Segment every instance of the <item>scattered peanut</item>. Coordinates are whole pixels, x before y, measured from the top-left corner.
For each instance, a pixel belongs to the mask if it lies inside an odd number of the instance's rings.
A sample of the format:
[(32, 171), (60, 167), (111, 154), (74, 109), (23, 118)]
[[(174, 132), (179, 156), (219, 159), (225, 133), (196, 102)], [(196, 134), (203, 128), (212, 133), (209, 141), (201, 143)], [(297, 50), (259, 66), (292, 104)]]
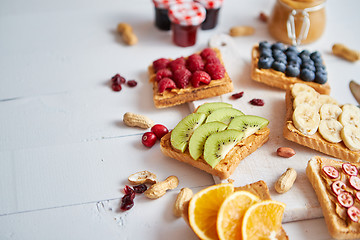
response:
[(281, 157), (288, 158), (289, 158), (295, 155), (296, 153), (292, 148), (286, 147), (279, 147), (277, 150), (277, 155)]
[(297, 175), (296, 171), (292, 168), (288, 168), (280, 177), (275, 184), (275, 190), (279, 193), (284, 193), (288, 191), (292, 187), (294, 182), (296, 179)]
[(234, 37), (237, 36), (244, 36), (253, 35), (255, 33), (255, 29), (253, 27), (249, 26), (235, 26), (231, 28), (229, 34)]
[(139, 127), (145, 129), (152, 127), (154, 125), (154, 121), (147, 117), (143, 115), (139, 114), (132, 113), (130, 112), (126, 112), (123, 117), (123, 121), (127, 126), (134, 127)]
[(192, 198), (193, 194), (192, 190), (188, 188), (182, 188), (177, 197), (174, 205), (173, 212), (176, 217), (181, 217), (183, 213), (184, 209), (184, 204), (186, 204)]
[(155, 184), (150, 187), (144, 192), (145, 196), (151, 199), (156, 199), (162, 197), (166, 192), (168, 190), (176, 188), (178, 186), (179, 182), (178, 178), (175, 176), (169, 176), (169, 177), (165, 179), (165, 181), (155, 183)]
[(332, 51), (334, 55), (338, 56), (347, 60), (353, 62), (360, 60), (360, 52), (349, 48), (343, 44), (341, 44), (337, 43), (332, 46)]
[(141, 171), (133, 174), (128, 177), (128, 181), (132, 184), (142, 184), (146, 183), (155, 184), (157, 181), (157, 177), (155, 174), (145, 170), (146, 171)]
[(234, 183), (236, 181), (233, 179), (229, 178), (227, 179), (228, 183)]
[(128, 45), (134, 45), (138, 42), (138, 38), (137, 37), (134, 33), (132, 27), (127, 23), (119, 23), (117, 27), (117, 30), (122, 36), (123, 41)]

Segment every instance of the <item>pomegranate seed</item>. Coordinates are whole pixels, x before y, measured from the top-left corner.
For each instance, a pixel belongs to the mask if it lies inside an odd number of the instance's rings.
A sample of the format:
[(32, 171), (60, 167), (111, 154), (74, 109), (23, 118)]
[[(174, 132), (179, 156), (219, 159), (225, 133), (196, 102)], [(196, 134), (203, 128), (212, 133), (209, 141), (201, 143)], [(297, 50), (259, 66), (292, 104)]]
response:
[(129, 80), (127, 83), (129, 87), (135, 87), (137, 84), (138, 83), (134, 80)]
[(133, 186), (134, 191), (137, 193), (142, 193), (146, 191), (147, 190), (147, 186), (144, 184), (138, 184), (140, 185)]
[(125, 195), (129, 195), (133, 198), (135, 198), (135, 193), (134, 189), (127, 185), (126, 185), (124, 189), (124, 191)]
[(155, 144), (157, 139), (156, 135), (152, 132), (145, 132), (142, 137), (142, 142), (144, 146), (145, 144), (145, 146), (150, 148), (151, 147)]
[(232, 98), (234, 99), (238, 99), (242, 97), (243, 97), (244, 93), (243, 91), (238, 93), (232, 94)]
[(264, 106), (264, 101), (261, 99), (252, 99), (250, 102), (250, 104), (257, 106)]
[(111, 79), (112, 83), (115, 84), (120, 84), (118, 85), (123, 84), (126, 82), (125, 78), (120, 75), (121, 74), (118, 74), (114, 75)]
[(113, 91), (117, 91), (115, 92), (121, 91), (122, 88), (120, 84), (113, 83), (111, 87), (112, 87)]
[(125, 194), (122, 199), (121, 202), (121, 204), (120, 209), (124, 211), (131, 209), (134, 205), (134, 202), (132, 197), (131, 194)]
[(160, 139), (166, 134), (169, 132), (167, 128), (163, 125), (161, 124), (158, 124), (154, 125), (151, 129), (151, 131), (155, 134), (158, 139)]

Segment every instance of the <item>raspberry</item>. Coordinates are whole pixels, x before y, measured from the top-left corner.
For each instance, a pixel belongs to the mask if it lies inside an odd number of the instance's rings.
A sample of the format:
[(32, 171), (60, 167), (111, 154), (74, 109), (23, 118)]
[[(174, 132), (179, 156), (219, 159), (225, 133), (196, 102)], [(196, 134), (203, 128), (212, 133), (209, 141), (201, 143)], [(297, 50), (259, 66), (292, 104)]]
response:
[(170, 61), (170, 60), (165, 58), (161, 58), (156, 60), (153, 62), (153, 67), (155, 71), (156, 72), (160, 70), (161, 69), (166, 68)]
[(165, 91), (167, 89), (172, 89), (176, 88), (176, 84), (175, 83), (172, 79), (166, 77), (162, 79), (161, 79), (158, 84), (158, 89), (159, 93), (161, 93)]
[(216, 58), (216, 53), (213, 49), (209, 48), (205, 48), (200, 54), (203, 59), (206, 60), (207, 60), (207, 58), (211, 56), (215, 56)]
[(178, 65), (186, 66), (185, 65), (186, 61), (184, 57), (179, 57), (181, 58), (178, 58), (174, 60), (171, 61), (168, 66), (174, 73), (175, 71), (176, 70), (172, 69)]
[(211, 79), (210, 75), (207, 73), (203, 71), (197, 71), (193, 73), (191, 77), (191, 82), (193, 87), (199, 87), (200, 85), (200, 83), (206, 84), (206, 85), (210, 83)]
[(194, 54), (190, 55), (186, 62), (186, 67), (192, 72), (198, 71), (199, 70), (203, 70), (204, 68), (204, 63), (200, 55), (198, 54)]
[(172, 73), (169, 69), (165, 68), (164, 69), (160, 69), (156, 74), (156, 81), (158, 82), (162, 79), (166, 77), (171, 78), (172, 78)]
[(191, 72), (187, 69), (185, 68), (184, 68), (176, 70), (173, 74), (173, 78), (175, 82), (177, 87), (180, 88), (185, 88), (187, 86), (191, 76)]
[(206, 60), (206, 62), (207, 64), (212, 63), (217, 64), (221, 64), (220, 60), (215, 56), (209, 56)]
[(205, 70), (211, 77), (211, 79), (215, 79), (214, 80), (223, 78), (225, 74), (225, 69), (223, 65), (219, 64), (215, 64), (211, 63), (205, 65)]

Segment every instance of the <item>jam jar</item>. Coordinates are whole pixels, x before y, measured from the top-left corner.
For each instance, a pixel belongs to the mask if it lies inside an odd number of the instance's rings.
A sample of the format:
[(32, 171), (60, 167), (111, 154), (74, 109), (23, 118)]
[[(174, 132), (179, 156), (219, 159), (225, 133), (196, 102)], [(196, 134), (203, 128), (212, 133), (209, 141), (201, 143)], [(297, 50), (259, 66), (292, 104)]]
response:
[(193, 0), (153, 0), (154, 5), (155, 9), (155, 25), (158, 29), (163, 30), (165, 31), (170, 30), (171, 23), (168, 16), (168, 10), (170, 5), (179, 4), (186, 2), (190, 2)]
[(206, 10), (206, 17), (204, 21), (201, 25), (201, 29), (206, 30), (212, 29), (216, 27), (218, 22), (219, 14), (223, 1), (224, 0), (194, 0), (204, 6)]
[(187, 3), (171, 5), (169, 9), (169, 18), (171, 22), (172, 30), (172, 34), (173, 42), (177, 45), (182, 47), (186, 47), (195, 45), (196, 41), (197, 31), (201, 24), (204, 20), (206, 15), (206, 11), (204, 7), (200, 4), (195, 2), (189, 2)]
[(325, 4), (327, 0), (276, 0), (270, 16), (268, 25), (269, 33), (277, 40), (287, 44), (298, 45), (310, 43), (315, 41), (321, 37), (325, 29), (326, 21)]

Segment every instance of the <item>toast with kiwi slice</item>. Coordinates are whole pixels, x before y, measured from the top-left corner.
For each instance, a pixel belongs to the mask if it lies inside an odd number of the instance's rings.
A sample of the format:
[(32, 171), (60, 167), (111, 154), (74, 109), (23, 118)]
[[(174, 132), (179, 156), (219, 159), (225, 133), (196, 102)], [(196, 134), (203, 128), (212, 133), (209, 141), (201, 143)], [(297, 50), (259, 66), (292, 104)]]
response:
[(217, 103), (205, 103), (197, 108), (194, 112), (182, 119), (172, 131), (162, 137), (160, 145), (164, 155), (186, 163), (209, 173), (222, 179), (226, 179), (231, 175), (242, 160), (268, 141), (270, 130), (267, 126), (269, 122), (266, 118), (250, 115), (246, 115), (241, 111), (230, 106)]

